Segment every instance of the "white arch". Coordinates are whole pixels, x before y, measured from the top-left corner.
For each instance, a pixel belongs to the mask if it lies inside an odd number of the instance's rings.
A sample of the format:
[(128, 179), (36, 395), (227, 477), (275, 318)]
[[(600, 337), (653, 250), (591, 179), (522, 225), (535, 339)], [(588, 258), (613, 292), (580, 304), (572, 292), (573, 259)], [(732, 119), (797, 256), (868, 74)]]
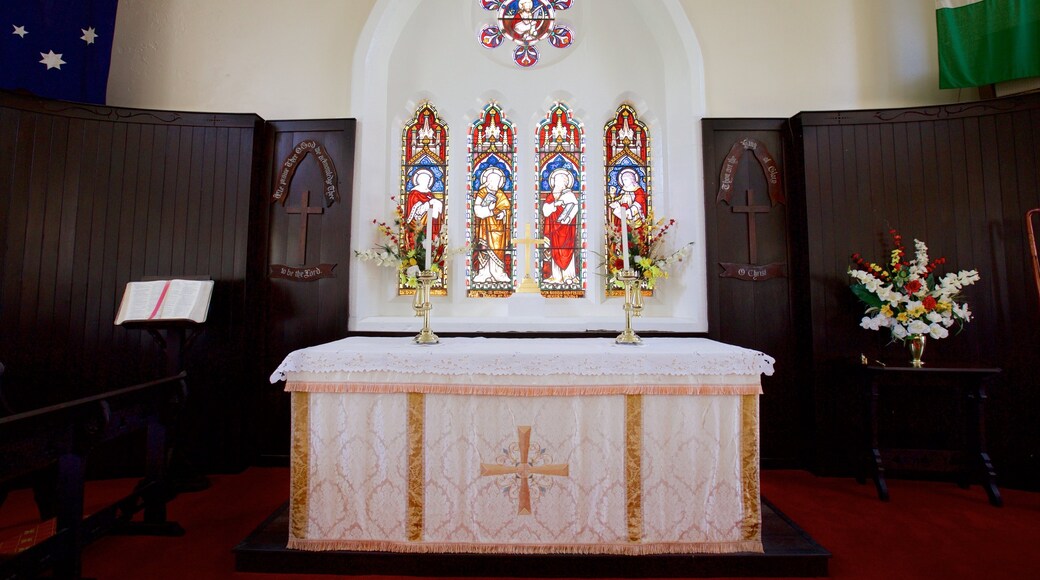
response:
[[(479, 98), (493, 95), (517, 129), (518, 158), (517, 211), (534, 211), (534, 129), (551, 102), (562, 96), (585, 126), (590, 250), (602, 251), (602, 128), (623, 99), (633, 104), (652, 134), (655, 210), (676, 218), (675, 245), (694, 240), (694, 251), (684, 268), (662, 284), (636, 329), (707, 331), (703, 178), (701, 168), (700, 120), (706, 110), (701, 48), (679, 0), (579, 0), (559, 17), (574, 28), (576, 43), (526, 71), (510, 64), (504, 44), (489, 56), (476, 40), (480, 26), (494, 21), (494, 15), (475, 8), (476, 0), (377, 0), (361, 35), (353, 66), (352, 105), (359, 122), (351, 240), (355, 250), (369, 248), (375, 240), (372, 219), (386, 220), (394, 209), (389, 197), (400, 190), (400, 131), (421, 100), (430, 99), (450, 129), (448, 230), (454, 246), (465, 238), (466, 131), (484, 102)], [(602, 279), (590, 274), (586, 299), (543, 300), (538, 295), (517, 295), (508, 299), (468, 299), (464, 291), (464, 258), (451, 263), (449, 298), (434, 299), (434, 327), (442, 331), (550, 331), (615, 330), (623, 325), (620, 301), (603, 299)], [(397, 297), (394, 273), (354, 259), (351, 263), (351, 330), (417, 330), (408, 297)], [(542, 54), (561, 50), (539, 42)], [(600, 260), (590, 253), (588, 263), (593, 268)]]

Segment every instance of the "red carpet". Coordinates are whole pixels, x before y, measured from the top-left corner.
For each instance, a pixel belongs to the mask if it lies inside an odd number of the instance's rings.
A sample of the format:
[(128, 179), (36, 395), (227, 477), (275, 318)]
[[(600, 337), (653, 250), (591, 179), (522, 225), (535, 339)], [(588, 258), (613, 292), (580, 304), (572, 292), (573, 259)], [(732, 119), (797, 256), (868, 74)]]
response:
[[(992, 508), (979, 486), (965, 491), (950, 483), (890, 480), (891, 503), (877, 501), (872, 484), (860, 485), (847, 478), (817, 478), (803, 471), (762, 471), (763, 494), (833, 554), (830, 577), (840, 579), (909, 578), (961, 579), (1035, 577), (1040, 566), (1040, 550), (1035, 546), (1040, 538), (1040, 494), (1001, 489), (1006, 507)], [(83, 574), (101, 580), (148, 578), (153, 579), (331, 579), (328, 575), (282, 575), (235, 573), (231, 549), (287, 499), (288, 471), (283, 468), (252, 468), (241, 474), (211, 476), (212, 487), (205, 491), (180, 495), (170, 504), (170, 518), (185, 527), (187, 534), (181, 538), (106, 537), (86, 548)], [(13, 494), (0, 510), (0, 540), (12, 536), (10, 513), (29, 513), (24, 504), (32, 499), (30, 493)], [(104, 488), (126, 489), (127, 481), (92, 483), (91, 496), (104, 499)], [(388, 576), (357, 576), (349, 578), (387, 580)]]

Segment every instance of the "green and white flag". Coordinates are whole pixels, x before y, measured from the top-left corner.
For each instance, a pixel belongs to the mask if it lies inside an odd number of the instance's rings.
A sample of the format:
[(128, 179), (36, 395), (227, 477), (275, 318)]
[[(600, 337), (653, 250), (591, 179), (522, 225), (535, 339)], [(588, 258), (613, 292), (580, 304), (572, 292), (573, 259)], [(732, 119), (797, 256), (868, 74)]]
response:
[(936, 13), (940, 75), (940, 88), (976, 87), (1014, 79), (1040, 76), (1040, 0), (936, 0)]

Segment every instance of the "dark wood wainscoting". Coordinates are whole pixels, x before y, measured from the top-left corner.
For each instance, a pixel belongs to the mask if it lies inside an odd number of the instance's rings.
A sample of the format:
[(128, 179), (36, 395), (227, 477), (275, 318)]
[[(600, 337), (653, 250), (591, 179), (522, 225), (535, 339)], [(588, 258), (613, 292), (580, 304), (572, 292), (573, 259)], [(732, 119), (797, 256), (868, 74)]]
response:
[[(785, 139), (788, 119), (705, 119), (702, 123), (704, 150), (706, 236), (709, 336), (713, 339), (762, 351), (777, 359), (774, 376), (763, 377), (763, 396), (761, 400), (761, 434), (763, 465), (789, 467), (801, 464), (811, 414), (807, 413), (811, 393), (800, 364), (804, 359), (795, 336), (795, 314), (792, 308), (790, 269), (791, 265), (789, 197), (793, 194), (786, 186)], [(763, 158), (772, 158), (776, 163), (780, 198), (775, 188), (771, 197)], [(728, 272), (722, 264), (754, 265), (768, 271), (764, 280), (755, 274)], [(729, 187), (720, 195), (720, 183), (725, 180)]]
[[(264, 344), (259, 366), (264, 370), (256, 388), (263, 392), (259, 449), (261, 455), (287, 458), (289, 449), (289, 396), (282, 391), (284, 384), (270, 385), (267, 379), (284, 357), (294, 350), (347, 337), (349, 283), (351, 204), (354, 165), (355, 119), (325, 120), (273, 121), (268, 123), (265, 137), (267, 194), (260, 206), (262, 217), (257, 224), (261, 233), (253, 247), (256, 259), (263, 259), (263, 277), (259, 289), (262, 296), (264, 323), (262, 334), (258, 335)], [(323, 150), (338, 180), (338, 200), (331, 201), (322, 193), (328, 191), (329, 167), (320, 161)], [(307, 279), (280, 277), (281, 270), (304, 276), (320, 266), (331, 271), (332, 276)], [(298, 157), (291, 180), (282, 177), (287, 158)], [(273, 199), (281, 183), (287, 183), (279, 201)], [(317, 145), (322, 150), (308, 149)]]
[[(924, 361), (1002, 367), (1002, 377), (990, 393), (988, 430), (992, 455), (999, 473), (1013, 483), (1040, 483), (1036, 451), (1040, 428), (1029, 410), (1040, 407), (1035, 359), (1040, 348), (1040, 312), (1033, 292), (1024, 215), (1028, 209), (1040, 206), (1040, 94), (1026, 96), (935, 107), (886, 110), (801, 113), (792, 119), (795, 146), (789, 164), (803, 169), (792, 184), (793, 196), (804, 195), (805, 227), (794, 244), (805, 252), (807, 275), (797, 277), (798, 315), (812, 321), (808, 333), (813, 372), (817, 464), (821, 470), (848, 470), (852, 459), (849, 451), (859, 411), (844, 368), (861, 354), (893, 364), (907, 364), (909, 355), (903, 346), (887, 344), (887, 333), (860, 329), (861, 308), (848, 289), (849, 256), (856, 251), (875, 261), (884, 261), (891, 245), (888, 229), (898, 229), (911, 252), (914, 237), (927, 243), (931, 257), (947, 257), (946, 271), (977, 268), (982, 280), (963, 292), (975, 316), (960, 334), (929, 343)], [(947, 409), (909, 406), (917, 411), (910, 421), (913, 430), (931, 428), (930, 414), (944, 414)]]
[(200, 464), (219, 464), (242, 454), (243, 415), (234, 411), (249, 395), (239, 370), (250, 363), (250, 346), (246, 337), (248, 236), (251, 198), (259, 182), (254, 178), (262, 120), (256, 116), (136, 110), (58, 102), (0, 92), (0, 355), (6, 367), (5, 386), (13, 406), (21, 409), (78, 398), (160, 376), (166, 371), (158, 347), (144, 331), (113, 326), (116, 311), (126, 282), (154, 276), (209, 276), (216, 281), (209, 318), (186, 363), (192, 394), (188, 415), (186, 447), (199, 453)]

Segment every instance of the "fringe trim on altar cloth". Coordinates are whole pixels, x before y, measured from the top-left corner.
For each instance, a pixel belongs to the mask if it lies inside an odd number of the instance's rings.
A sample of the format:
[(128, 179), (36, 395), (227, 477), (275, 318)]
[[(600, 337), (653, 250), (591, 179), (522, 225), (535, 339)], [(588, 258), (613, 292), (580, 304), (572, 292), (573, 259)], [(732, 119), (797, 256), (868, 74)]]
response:
[(686, 554), (724, 554), (744, 552), (764, 553), (761, 539), (729, 542), (628, 544), (486, 544), (464, 543), (415, 543), (391, 541), (335, 540), (310, 540), (290, 537), (286, 548), (308, 551), (331, 551), (335, 550), (413, 553), (501, 554), (514, 555), (530, 554), (625, 555)]
[(390, 394), (399, 393), (512, 396), (524, 397), (547, 396), (632, 395), (759, 395), (763, 392), (760, 384), (686, 385), (606, 385), (588, 386), (574, 385), (553, 387), (531, 386), (408, 384), (346, 383), (290, 381), (286, 383), (285, 392)]

